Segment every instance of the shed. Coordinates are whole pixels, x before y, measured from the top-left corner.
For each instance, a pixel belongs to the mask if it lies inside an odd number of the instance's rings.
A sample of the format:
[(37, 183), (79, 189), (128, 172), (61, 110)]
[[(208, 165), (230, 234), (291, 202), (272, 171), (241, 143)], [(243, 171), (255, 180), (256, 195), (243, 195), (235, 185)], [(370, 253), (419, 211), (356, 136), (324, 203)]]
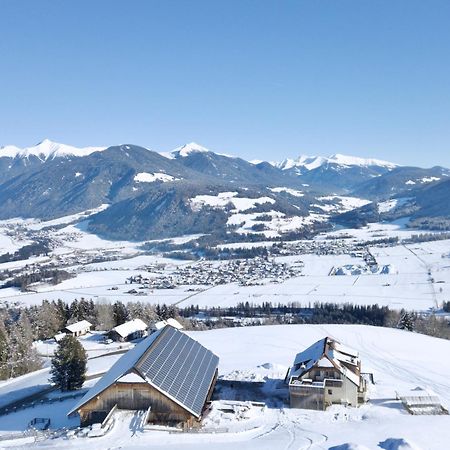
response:
[(147, 324), (140, 319), (134, 319), (124, 323), (115, 327), (108, 333), (110, 338), (116, 341), (122, 342), (137, 339), (142, 337), (146, 334), (147, 328)]
[(57, 333), (54, 337), (54, 339), (58, 344), (66, 335), (66, 333), (62, 332), (61, 333)]
[(174, 426), (193, 427), (199, 424), (206, 403), (210, 401), (217, 377), (219, 358), (196, 341), (184, 333), (171, 326), (167, 326), (147, 337), (118, 360), (111, 368), (85, 395), (68, 414), (79, 413), (82, 426), (102, 421), (116, 404), (119, 409), (140, 410), (150, 410), (148, 421), (154, 423)]
[(73, 336), (76, 337), (83, 335), (89, 332), (92, 326), (92, 324), (86, 320), (83, 320), (70, 325), (65, 326), (64, 332)]
[(417, 387), (409, 391), (400, 392), (396, 392), (397, 399), (401, 401), (406, 410), (413, 415), (439, 415), (448, 414), (448, 410), (443, 407), (439, 398), (438, 395), (429, 389), (424, 389), (420, 387)]

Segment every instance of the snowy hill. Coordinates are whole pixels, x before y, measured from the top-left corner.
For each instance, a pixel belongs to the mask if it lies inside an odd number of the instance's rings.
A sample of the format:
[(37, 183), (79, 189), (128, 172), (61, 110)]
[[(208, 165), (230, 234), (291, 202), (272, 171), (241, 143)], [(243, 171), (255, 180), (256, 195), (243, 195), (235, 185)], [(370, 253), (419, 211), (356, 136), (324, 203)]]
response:
[[(442, 356), (450, 353), (449, 341), (400, 330), (357, 325), (286, 325), (221, 329), (217, 330), (187, 333), (220, 357), (219, 377), (234, 380), (236, 385), (243, 381), (258, 381), (264, 383), (265, 407), (235, 400), (232, 389), (218, 392), (203, 422), (203, 433), (172, 433), (156, 428), (150, 429), (139, 426), (139, 415), (124, 411), (119, 413), (111, 430), (102, 438), (76, 437), (73, 432), (70, 439), (63, 431), (60, 437), (34, 442), (35, 448), (68, 449), (81, 448), (88, 445), (92, 448), (155, 449), (188, 449), (209, 448), (254, 450), (290, 449), (345, 450), (355, 449), (392, 450), (445, 450), (450, 439), (449, 416), (410, 416), (396, 398), (397, 393), (420, 387), (435, 392), (444, 406), (450, 405), (449, 360)], [(375, 384), (371, 385), (369, 402), (357, 408), (336, 405), (324, 412), (290, 408), (287, 403), (279, 400), (283, 388), (282, 381), (296, 354), (327, 335), (358, 351), (362, 362), (362, 371), (373, 373)], [(67, 418), (66, 414), (79, 399), (67, 396), (66, 400), (51, 403), (44, 400), (41, 404), (2, 416), (0, 420), (0, 436), (17, 432), (19, 439), (1, 442), (7, 447), (25, 445), (19, 433), (25, 430), (30, 420), (35, 417), (51, 418), (51, 428), (77, 427), (77, 418)], [(27, 385), (42, 383), (42, 372), (27, 375)], [(99, 358), (103, 370), (108, 359)]]

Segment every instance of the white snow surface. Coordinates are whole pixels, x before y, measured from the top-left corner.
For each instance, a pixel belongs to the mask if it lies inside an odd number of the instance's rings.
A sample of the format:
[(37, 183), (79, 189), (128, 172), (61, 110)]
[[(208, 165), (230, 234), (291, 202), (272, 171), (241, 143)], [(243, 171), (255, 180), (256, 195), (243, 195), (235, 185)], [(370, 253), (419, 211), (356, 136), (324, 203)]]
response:
[(312, 205), (318, 207), (327, 212), (346, 212), (358, 208), (367, 204), (371, 203), (371, 201), (366, 199), (356, 197), (346, 196), (331, 195), (329, 196), (324, 196), (319, 198), (319, 200), (326, 201), (335, 202), (339, 203), (335, 205), (334, 204), (326, 205)]
[(231, 203), (234, 207), (233, 212), (239, 212), (248, 210), (259, 204), (269, 203), (274, 204), (275, 200), (269, 197), (252, 198), (240, 197), (236, 197), (239, 192), (223, 192), (216, 195), (197, 195), (191, 199), (191, 207), (195, 210), (201, 209), (201, 207), (205, 205), (217, 208), (222, 208)]
[(11, 145), (5, 146), (0, 148), (0, 157), (18, 158), (28, 158), (31, 156), (35, 156), (42, 160), (42, 161), (49, 160), (60, 157), (81, 157), (89, 155), (92, 153), (105, 150), (108, 147), (89, 147), (79, 148), (64, 144), (57, 143), (47, 139), (46, 139), (36, 145), (31, 147), (21, 148)]
[(392, 199), (382, 202), (378, 203), (378, 211), (379, 213), (383, 213), (388, 212), (396, 208), (404, 205), (409, 202), (413, 200), (413, 198), (409, 197), (405, 198), (400, 198)]
[(305, 194), (301, 191), (295, 189), (284, 187), (276, 187), (274, 188), (270, 188), (271, 191), (276, 193), (285, 192), (293, 196), (298, 197), (303, 197), (304, 195)]
[(435, 177), (432, 176), (428, 177), (423, 177), (420, 181), (423, 183), (427, 183), (435, 181), (439, 181), (440, 179), (440, 177)]
[(158, 181), (164, 182), (168, 182), (172, 181), (179, 180), (179, 179), (167, 174), (158, 172), (154, 173), (153, 173), (142, 172), (137, 174), (134, 178), (135, 183), (136, 182), (145, 183), (150, 183)]

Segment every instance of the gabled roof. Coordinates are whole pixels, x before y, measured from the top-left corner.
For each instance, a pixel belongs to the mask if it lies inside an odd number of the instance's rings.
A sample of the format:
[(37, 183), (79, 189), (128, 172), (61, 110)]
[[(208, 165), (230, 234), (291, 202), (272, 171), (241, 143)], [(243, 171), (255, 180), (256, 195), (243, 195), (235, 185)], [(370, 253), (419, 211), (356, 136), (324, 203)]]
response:
[(140, 319), (134, 319), (132, 320), (124, 323), (113, 328), (112, 331), (114, 331), (122, 337), (125, 338), (131, 334), (136, 332), (139, 331), (144, 331), (148, 328), (146, 324)]
[(168, 318), (167, 320), (163, 320), (155, 323), (154, 327), (158, 330), (166, 326), (167, 325), (169, 325), (175, 328), (179, 329), (183, 329), (183, 327), (176, 319), (172, 318)]
[(84, 330), (91, 327), (92, 325), (91, 323), (86, 320), (83, 320), (67, 326), (64, 328), (66, 329), (73, 333)]
[(302, 352), (296, 355), (293, 366), (290, 369), (288, 376), (289, 381), (293, 377), (300, 377), (309, 372), (314, 367), (322, 367), (326, 368), (333, 367), (335, 368), (351, 381), (359, 387), (360, 379), (358, 374), (347, 368), (345, 364), (357, 367), (359, 360), (358, 352), (343, 345), (330, 337), (327, 337), (318, 341)]
[(200, 417), (205, 402), (218, 365), (219, 358), (196, 341), (180, 331), (170, 326), (167, 326), (152, 334), (142, 341), (120, 358), (102, 378), (85, 395), (68, 414), (72, 414), (117, 381), (129, 373), (134, 372), (138, 374), (149, 384), (195, 416)]

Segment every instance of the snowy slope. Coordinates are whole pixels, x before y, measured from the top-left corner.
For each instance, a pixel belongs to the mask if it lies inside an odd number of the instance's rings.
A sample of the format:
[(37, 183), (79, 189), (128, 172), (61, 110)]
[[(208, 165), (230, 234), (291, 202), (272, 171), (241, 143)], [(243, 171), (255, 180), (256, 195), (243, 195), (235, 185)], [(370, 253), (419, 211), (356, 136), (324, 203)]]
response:
[[(293, 409), (274, 402), (271, 395), (278, 391), (267, 391), (266, 408), (252, 407), (246, 412), (248, 405), (235, 403), (235, 414), (219, 412), (220, 404), (234, 405), (224, 399), (214, 401), (212, 409), (204, 421), (206, 433), (171, 433), (154, 430), (145, 430), (137, 425), (139, 416), (129, 412), (120, 413), (112, 430), (105, 437), (92, 439), (82, 438), (45, 440), (34, 445), (39, 448), (64, 449), (82, 448), (87, 445), (92, 449), (118, 448), (127, 449), (234, 449), (238, 446), (242, 450), (276, 449), (348, 450), (352, 449), (391, 450), (446, 450), (450, 439), (450, 416), (409, 416), (395, 398), (397, 392), (419, 387), (432, 389), (446, 406), (450, 403), (450, 383), (447, 375), (450, 371), (450, 360), (442, 356), (450, 353), (450, 342), (400, 330), (354, 325), (287, 325), (226, 329), (187, 333), (220, 357), (219, 376), (241, 380), (281, 379), (297, 353), (325, 336), (330, 336), (360, 352), (364, 372), (373, 372), (376, 385), (371, 386), (369, 403), (358, 408), (333, 407), (325, 412)], [(64, 415), (75, 403), (76, 399), (57, 403), (47, 407), (29, 408), (0, 418), (0, 434), (24, 430), (31, 417), (49, 417), (56, 426), (77, 426), (74, 422), (66, 419)], [(15, 442), (9, 441), (1, 444), (11, 446)]]

